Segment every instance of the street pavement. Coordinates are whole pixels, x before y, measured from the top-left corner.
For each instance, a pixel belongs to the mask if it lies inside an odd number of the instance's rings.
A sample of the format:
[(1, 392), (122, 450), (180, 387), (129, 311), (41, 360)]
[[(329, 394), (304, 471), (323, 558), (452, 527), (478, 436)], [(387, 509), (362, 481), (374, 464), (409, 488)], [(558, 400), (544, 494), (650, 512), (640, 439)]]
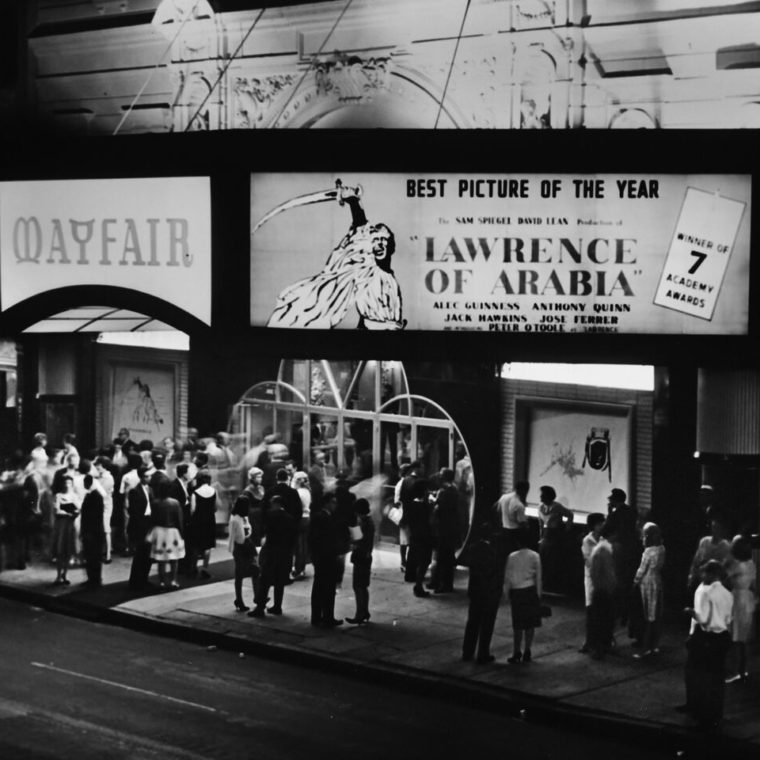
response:
[[(454, 593), (417, 598), (399, 570), (398, 547), (380, 545), (375, 551), (370, 592), (371, 623), (325, 630), (309, 625), (311, 580), (295, 582), (286, 588), (282, 615), (252, 618), (233, 609), (232, 559), (222, 541), (213, 553), (210, 579), (183, 580), (181, 589), (137, 596), (127, 588), (130, 559), (118, 557), (104, 568), (104, 587), (95, 591), (83, 588), (84, 570), (70, 570), (71, 587), (52, 586), (56, 570), (47, 562), (34, 562), (25, 569), (0, 572), (0, 593), (58, 611), (193, 641), (209, 646), (255, 653), (402, 686), (406, 690), (428, 691), (513, 716), (618, 737), (624, 732), (634, 741), (695, 756), (755, 756), (760, 746), (760, 654), (755, 648), (750, 657), (750, 679), (727, 686), (724, 724), (719, 735), (705, 737), (694, 728), (691, 720), (673, 709), (684, 701), (683, 674), (687, 620), (677, 616), (667, 621), (659, 655), (637, 660), (624, 631), (617, 631), (615, 653), (599, 661), (577, 652), (583, 641), (585, 615), (582, 600), (546, 594), (553, 613), (536, 633), (531, 664), (507, 665), (511, 649), (510, 610), (505, 600), (501, 605), (492, 647), (496, 662), (484, 665), (461, 661), (461, 641), (467, 612), (466, 569), (458, 569)], [(349, 562), (336, 599), (336, 616), (342, 618), (355, 614)], [(246, 603), (250, 603), (250, 587), (246, 588)]]
[(252, 760), (322, 759), (415, 760), (422, 758), (486, 758), (508, 756), (531, 760), (611, 757), (617, 760), (672, 760), (672, 754), (610, 738), (549, 727), (431, 696), (409, 693), (371, 681), (283, 662), (216, 649), (46, 611), (21, 602), (0, 598), (0, 618), (3, 622), (4, 647), (0, 665), (0, 758), (11, 760)]

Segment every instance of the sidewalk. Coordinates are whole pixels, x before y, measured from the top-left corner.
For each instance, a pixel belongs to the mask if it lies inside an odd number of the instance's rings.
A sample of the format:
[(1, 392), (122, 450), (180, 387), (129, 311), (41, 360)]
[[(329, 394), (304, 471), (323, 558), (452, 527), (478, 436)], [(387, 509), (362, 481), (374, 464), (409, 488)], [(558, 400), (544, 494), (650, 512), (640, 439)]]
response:
[[(727, 686), (726, 717), (721, 736), (706, 738), (694, 730), (690, 720), (672, 709), (684, 701), (683, 678), (685, 620), (666, 625), (660, 655), (635, 661), (626, 634), (618, 632), (616, 653), (599, 662), (577, 652), (583, 638), (585, 614), (581, 601), (546, 595), (554, 613), (536, 633), (532, 663), (513, 666), (505, 662), (511, 651), (510, 611), (506, 602), (501, 605), (492, 649), (497, 661), (487, 666), (461, 662), (461, 645), (467, 609), (466, 569), (457, 569), (456, 593), (415, 598), (410, 584), (402, 582), (397, 547), (381, 546), (375, 550), (370, 596), (371, 623), (365, 626), (345, 626), (329, 630), (310, 627), (310, 578), (286, 587), (282, 617), (251, 618), (233, 608), (232, 559), (221, 541), (213, 553), (210, 580), (183, 580), (184, 588), (137, 597), (126, 585), (131, 560), (119, 557), (104, 567), (104, 587), (99, 590), (86, 590), (79, 585), (85, 578), (83, 569), (70, 570), (71, 587), (51, 586), (56, 570), (48, 563), (33, 563), (25, 570), (7, 570), (0, 573), (0, 593), (56, 611), (196, 641), (200, 644), (271, 656), (402, 684), (406, 690), (415, 689), (514, 715), (621, 738), (622, 729), (637, 743), (711, 757), (713, 752), (730, 757), (755, 755), (760, 749), (760, 655), (753, 651), (749, 670), (756, 678)], [(336, 598), (336, 617), (343, 618), (355, 614), (349, 563), (343, 585)], [(244, 591), (250, 605), (250, 585)]]

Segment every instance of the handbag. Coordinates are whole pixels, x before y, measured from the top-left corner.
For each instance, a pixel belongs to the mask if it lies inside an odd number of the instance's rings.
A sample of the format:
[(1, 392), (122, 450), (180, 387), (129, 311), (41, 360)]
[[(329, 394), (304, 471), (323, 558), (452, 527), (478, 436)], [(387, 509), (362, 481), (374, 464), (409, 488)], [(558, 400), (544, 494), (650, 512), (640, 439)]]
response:
[(242, 543), (237, 545), (239, 547), (238, 551), (245, 566), (258, 566), (257, 557), (257, 552), (256, 547), (251, 537), (247, 537)]
[(363, 537), (363, 533), (362, 529), (360, 525), (350, 526), (349, 527), (350, 538), (352, 542), (356, 542), (360, 541)]
[(400, 524), (403, 515), (403, 511), (400, 507), (394, 506), (389, 509), (387, 516), (389, 520), (396, 525)]

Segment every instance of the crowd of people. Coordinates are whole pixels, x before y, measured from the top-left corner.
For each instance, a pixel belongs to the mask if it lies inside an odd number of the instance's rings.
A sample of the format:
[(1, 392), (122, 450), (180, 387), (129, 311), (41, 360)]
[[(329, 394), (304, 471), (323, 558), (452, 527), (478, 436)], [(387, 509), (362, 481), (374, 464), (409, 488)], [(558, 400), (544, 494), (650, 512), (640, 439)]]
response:
[[(179, 588), (180, 576), (211, 578), (210, 557), (223, 531), (234, 561), (234, 609), (255, 618), (282, 614), (286, 586), (307, 579), (307, 566), (312, 566), (311, 625), (328, 628), (369, 623), (371, 571), (379, 514), (344, 471), (332, 468), (318, 449), (308, 470), (300, 470), (281, 445), (237, 456), (225, 432), (204, 441), (192, 430), (185, 441), (132, 441), (124, 428), (110, 444), (81, 458), (73, 435), (64, 436), (62, 448), (50, 451), (45, 433), (37, 433), (29, 455), (13, 457), (2, 476), (0, 536), (2, 568), (23, 568), (34, 552), (55, 566), (55, 585), (68, 585), (71, 566), (85, 567), (88, 586), (102, 585), (102, 564), (111, 562), (113, 551), (131, 557), (130, 586), (144, 591), (154, 562), (158, 570), (159, 588)], [(621, 488), (610, 490), (607, 513), (588, 514), (583, 540), (573, 542), (575, 516), (549, 485), (540, 486), (535, 539), (527, 512), (529, 483), (521, 482), (497, 500), (487, 518), (472, 528), (462, 522), (462, 472), (445, 466), (432, 476), (425, 476), (419, 462), (401, 461), (392, 497), (382, 513), (399, 526), (399, 566), (415, 597), (453, 593), (456, 565), (467, 566), (469, 605), (462, 646), (463, 660), (492, 663), (491, 642), (503, 596), (508, 595), (513, 636), (509, 665), (530, 663), (535, 633), (552, 609), (544, 602), (544, 588), (560, 585), (568, 549), (573, 543), (583, 563), (586, 630), (580, 652), (601, 660), (616, 648), (615, 630), (620, 624), (626, 629), (638, 660), (658, 655), (665, 604), (663, 573), (668, 558), (662, 532), (645, 507), (633, 508)], [(703, 725), (713, 726), (721, 719), (724, 684), (747, 678), (747, 646), (753, 637), (757, 597), (750, 536), (745, 531), (731, 538), (726, 515), (712, 505), (710, 486), (702, 487), (703, 536), (697, 542), (686, 582), (691, 622), (686, 669), (687, 702), (682, 708)], [(350, 561), (356, 613), (344, 620), (335, 617), (335, 597)], [(219, 504), (228, 499), (229, 523), (218, 525)], [(250, 581), (250, 607), (244, 599), (244, 584)], [(471, 540), (459, 552), (469, 527)]]
[[(324, 463), (318, 455), (309, 473), (281, 468), (276, 471), (276, 483), (270, 490), (264, 486), (262, 469), (255, 466), (248, 471), (248, 483), (234, 504), (230, 535), (230, 548), (235, 558), (235, 608), (255, 617), (281, 613), (285, 586), (306, 578), (305, 565), (312, 564), (311, 625), (323, 627), (335, 627), (343, 624), (362, 625), (370, 621), (369, 594), (373, 550), (376, 540), (378, 514), (374, 514), (368, 499), (358, 494), (344, 471), (337, 471), (331, 482), (325, 480), (320, 471)], [(466, 529), (461, 523), (461, 493), (455, 484), (456, 471), (444, 467), (432, 478), (423, 477), (419, 462), (401, 463), (401, 476), (394, 489), (394, 497), (386, 513), (396, 510), (401, 539), (401, 568), (416, 597), (452, 592), (457, 561), (456, 554)], [(356, 614), (344, 620), (335, 619), (334, 610), (336, 590), (342, 587), (347, 561), (353, 565), (351, 576), (356, 603)], [(242, 598), (244, 578), (250, 578), (253, 609), (249, 609)]]
[(0, 483), (0, 560), (3, 569), (23, 569), (34, 555), (56, 566), (55, 585), (69, 585), (69, 568), (85, 567), (89, 587), (102, 584), (102, 565), (111, 563), (114, 552), (133, 557), (130, 584), (136, 587), (145, 586), (153, 562), (157, 564), (160, 587), (178, 587), (178, 575), (209, 577), (210, 552), (216, 547), (218, 502), (234, 490), (226, 477), (236, 461), (226, 433), (202, 440), (192, 428), (185, 440), (133, 441), (124, 427), (110, 443), (81, 456), (74, 434), (64, 435), (60, 447), (51, 447), (45, 433), (36, 433), (29, 455), (17, 452), (8, 459)]
[[(702, 486), (700, 502), (704, 536), (698, 540), (686, 581), (688, 598), (693, 601), (685, 611), (690, 618), (685, 675), (686, 703), (678, 707), (707, 729), (718, 725), (722, 717), (725, 684), (747, 679), (747, 646), (754, 637), (755, 614), (758, 600), (756, 585), (757, 569), (752, 558), (752, 538), (746, 530), (730, 539), (730, 516), (713, 506), (711, 486)], [(613, 488), (608, 498), (608, 513), (589, 513), (580, 549), (584, 564), (584, 590), (586, 610), (586, 636), (579, 652), (601, 660), (616, 647), (615, 631), (618, 624), (626, 628), (637, 660), (658, 655), (665, 605), (664, 569), (667, 555), (660, 526), (650, 520), (650, 510), (631, 506), (623, 489)], [(549, 485), (540, 488), (538, 552), (531, 549), (526, 510), (529, 483), (520, 482), (494, 504), (492, 520), (480, 525), (479, 539), (470, 550), (469, 611), (463, 646), (463, 660), (473, 660), (477, 644), (477, 662), (491, 662), (490, 643), (503, 590), (509, 591), (514, 641), (510, 664), (530, 661), (534, 633), (550, 610), (542, 601), (542, 586), (547, 573), (556, 573), (557, 551), (563, 533), (572, 526), (573, 512), (554, 500), (557, 494)]]

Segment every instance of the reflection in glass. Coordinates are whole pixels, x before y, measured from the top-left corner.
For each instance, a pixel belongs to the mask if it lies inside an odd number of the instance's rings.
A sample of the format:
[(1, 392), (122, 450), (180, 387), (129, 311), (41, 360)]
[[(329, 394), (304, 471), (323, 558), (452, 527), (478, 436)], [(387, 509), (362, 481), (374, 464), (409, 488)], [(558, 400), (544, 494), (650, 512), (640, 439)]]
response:
[(265, 483), (273, 480), (275, 471), (290, 459), (298, 470), (308, 472), (314, 500), (334, 488), (337, 476), (343, 474), (354, 494), (368, 499), (379, 536), (398, 540), (398, 527), (386, 517), (396, 499), (395, 490), (404, 469), (416, 461), (420, 474), (435, 492), (441, 467), (454, 469), (459, 496), (463, 540), (467, 532), (474, 498), (474, 479), (469, 454), (455, 423), (437, 402), (410, 394), (402, 363), (390, 361), (346, 361), (286, 360), (281, 363), (277, 381), (261, 383), (250, 388), (235, 405), (229, 425), (243, 481), (248, 468), (255, 465), (265, 470)]

